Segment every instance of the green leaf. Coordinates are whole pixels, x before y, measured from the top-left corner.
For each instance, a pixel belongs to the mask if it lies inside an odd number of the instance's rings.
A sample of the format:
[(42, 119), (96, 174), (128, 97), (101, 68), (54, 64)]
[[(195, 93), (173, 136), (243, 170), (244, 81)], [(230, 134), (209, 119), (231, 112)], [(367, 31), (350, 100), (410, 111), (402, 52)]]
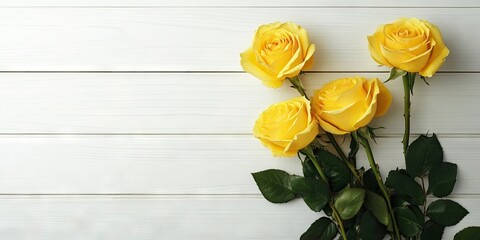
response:
[(419, 177), (426, 174), (433, 166), (440, 164), (443, 160), (443, 150), (435, 134), (430, 137), (426, 136), (427, 135), (422, 135), (410, 144), (407, 150), (406, 159), (406, 168), (408, 173), (413, 177)]
[(398, 207), (393, 211), (395, 211), (395, 215), (400, 232), (404, 235), (408, 237), (411, 237), (417, 235), (422, 230), (422, 226), (423, 222), (420, 222), (416, 215), (410, 208), (406, 207)]
[(364, 172), (363, 177), (363, 181), (366, 189), (367, 189), (373, 192), (377, 193), (380, 189), (378, 185), (377, 181), (372, 169), (371, 168)]
[(388, 188), (394, 189), (395, 193), (399, 195), (406, 200), (411, 203), (417, 205), (422, 205), (425, 201), (425, 196), (422, 187), (412, 178), (403, 170), (394, 170), (390, 171), (385, 183)]
[(386, 227), (377, 221), (376, 218), (369, 212), (367, 211), (363, 213), (360, 223), (360, 229), (359, 234), (361, 238), (361, 239), (376, 240), (383, 240), (387, 232), (387, 231)]
[(380, 223), (386, 226), (388, 226), (389, 218), (388, 210), (386, 202), (385, 202), (384, 198), (377, 194), (370, 191), (366, 191), (365, 206), (376, 218)]
[(444, 197), (449, 195), (453, 190), (454, 186), (456, 182), (457, 170), (457, 165), (452, 163), (444, 162), (435, 166), (430, 170), (429, 175), (429, 184), (428, 193), (432, 193), (435, 197)]
[(419, 206), (413, 205), (409, 205), (408, 208), (415, 214), (417, 221), (420, 225), (423, 225), (425, 222), (425, 217), (422, 211)]
[(454, 236), (454, 240), (476, 240), (480, 239), (480, 227), (476, 226), (473, 226), (465, 228), (459, 232)]
[(263, 196), (269, 201), (273, 203), (284, 203), (293, 199), (297, 196), (291, 189), (290, 175), (286, 172), (281, 170), (273, 169), (267, 170), (255, 173), (251, 173)]
[(348, 168), (342, 160), (335, 155), (321, 148), (316, 151), (316, 155), (319, 162), (325, 174), (329, 180), (330, 187), (333, 192), (337, 192), (343, 189), (349, 182), (351, 178), (351, 174)]
[(361, 207), (364, 201), (365, 197), (365, 190), (358, 188), (349, 188), (339, 193), (339, 195), (335, 201), (334, 205), (342, 219), (351, 219), (357, 214)]
[(328, 216), (332, 216), (333, 212), (329, 204), (326, 204), (324, 208), (323, 207), (323, 212)]
[(303, 172), (304, 176), (310, 178), (315, 178), (319, 177), (318, 171), (316, 169), (312, 161), (308, 159), (309, 160), (305, 160), (307, 161), (302, 162)]
[(357, 235), (357, 232), (355, 228), (349, 228), (351, 229), (347, 230), (346, 234), (347, 238), (347, 240), (355, 240), (359, 239)]
[(336, 224), (329, 219), (330, 218), (322, 217), (311, 224), (311, 225), (307, 230), (300, 238), (300, 240), (331, 240), (335, 238), (337, 234), (337, 231)]
[(396, 207), (407, 206), (411, 204), (402, 197), (397, 194), (398, 195), (395, 195), (391, 196), (391, 202), (393, 207)]
[(432, 220), (441, 225), (446, 226), (451, 226), (456, 224), (462, 220), (469, 212), (459, 204), (451, 200), (444, 199), (440, 199), (433, 202), (428, 206), (426, 213), (428, 217)]
[(421, 240), (429, 240), (442, 239), (442, 237), (444, 230), (444, 226), (442, 226), (430, 220), (425, 223), (421, 236)]
[(322, 210), (328, 201), (329, 197), (329, 192), (327, 184), (321, 180), (313, 178), (305, 178), (296, 176), (291, 178), (291, 185), (293, 192), (301, 195), (309, 208), (314, 211), (319, 212)]
[(360, 213), (356, 215), (356, 217), (346, 220), (343, 221), (344, 228), (347, 229), (351, 228), (352, 227), (357, 223), (357, 218), (359, 214), (360, 216)]
[(395, 79), (399, 77), (401, 77), (407, 74), (407, 71), (406, 71), (393, 67), (390, 72), (390, 76), (389, 77), (384, 83), (385, 83), (391, 80)]

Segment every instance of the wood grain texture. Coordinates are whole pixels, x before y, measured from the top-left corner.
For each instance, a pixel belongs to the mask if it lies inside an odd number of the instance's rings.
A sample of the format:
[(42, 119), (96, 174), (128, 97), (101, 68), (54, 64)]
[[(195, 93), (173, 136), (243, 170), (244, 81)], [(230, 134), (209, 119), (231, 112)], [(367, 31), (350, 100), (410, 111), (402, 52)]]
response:
[[(174, 240), (193, 239), (204, 239), (261, 240), (270, 239), (289, 240), (296, 239), (321, 215), (313, 212), (299, 199), (286, 204), (270, 204), (260, 196), (173, 196), (139, 197), (80, 197), (76, 196), (68, 197), (1, 197), (0, 199), (0, 214), (5, 217), (0, 218), (0, 233), (5, 239), (26, 240), (32, 239), (39, 240), (64, 239), (79, 240), (87, 239), (92, 240), (130, 240), (169, 239)], [(444, 239), (453, 239), (454, 234), (464, 227), (476, 224), (480, 221), (478, 198), (453, 198), (471, 211), (457, 226), (447, 228), (444, 234)]]
[[(221, 74), (83, 74), (76, 73), (66, 74), (10, 74), (2, 73), (0, 77), (0, 110), (3, 117), (0, 118), (0, 133), (16, 134), (39, 133), (84, 133), (173, 134), (250, 134), (255, 118), (269, 105), (299, 95), (296, 91), (290, 88), (287, 81), (281, 89), (270, 89), (264, 86), (251, 75), (239, 73)], [(480, 74), (469, 73), (465, 74), (456, 73), (450, 74), (442, 73), (429, 80), (430, 86), (425, 85), (420, 78), (417, 81), (412, 109), (412, 132), (419, 133), (433, 132), (448, 134), (480, 134), (480, 108), (474, 107), (480, 100), (477, 90), (480, 86)], [(386, 127), (377, 132), (382, 135), (403, 134), (403, 92), (400, 78), (387, 84), (395, 98), (388, 114), (374, 121), (371, 125)], [(310, 94), (327, 82), (337, 78), (356, 75), (386, 79), (389, 74), (333, 73), (309, 73), (301, 76)]]
[(423, 1), (407, 0), (402, 1), (384, 0), (366, 0), (362, 1), (350, 0), (324, 0), (320, 1), (314, 0), (299, 0), (294, 2), (287, 0), (276, 0), (274, 5), (271, 1), (265, 0), (245, 0), (241, 1), (231, 0), (198, 0), (194, 1), (190, 0), (1, 0), (0, 6), (35, 7), (35, 6), (50, 7), (66, 6), (71, 7), (106, 7), (131, 6), (136, 7), (140, 6), (145, 7), (163, 7), (167, 6), (202, 7), (208, 6), (217, 7), (243, 7), (247, 6), (272, 7), (329, 7), (333, 6), (352, 7), (363, 7), (367, 6), (378, 7), (480, 7), (479, 1), (471, 0), (464, 0), (460, 1), (450, 0)]
[[(258, 194), (259, 192), (250, 173), (272, 168), (285, 170), (292, 174), (301, 175), (301, 164), (297, 158), (272, 158), (270, 151), (263, 147), (259, 141), (250, 136), (193, 136), (16, 136), (5, 136), (0, 138), (0, 194)], [(480, 181), (478, 173), (478, 161), (480, 138), (452, 138), (439, 135), (447, 160), (459, 165), (458, 183), (455, 189), (454, 194), (477, 194)], [(377, 145), (373, 145), (376, 159), (385, 178), (389, 170), (404, 166), (400, 138), (380, 138)], [(369, 166), (362, 150), (358, 155), (359, 166)], [(348, 148), (348, 142), (344, 142), (344, 147)]]
[(439, 8), (433, 11), (429, 8), (408, 8), (400, 11), (396, 8), (345, 8), (241, 8), (204, 8), (200, 10), (192, 8), (0, 8), (0, 30), (3, 36), (0, 40), (0, 65), (2, 71), (240, 71), (239, 53), (248, 48), (252, 40), (254, 31), (259, 25), (276, 21), (293, 21), (308, 29), (311, 41), (317, 45), (315, 71), (369, 71), (388, 70), (385, 68), (379, 68), (369, 55), (366, 36), (373, 33), (378, 26), (404, 16), (406, 14), (428, 20), (438, 25), (451, 52), (442, 71), (478, 71), (480, 50), (477, 46), (478, 33), (472, 30), (480, 27), (480, 8)]
[[(386, 79), (388, 68), (378, 66), (369, 56), (366, 38), (377, 26), (407, 15), (429, 20), (439, 26), (451, 53), (442, 69), (427, 86), (418, 80), (415, 88), (412, 129), (416, 133), (437, 132), (444, 149), (446, 160), (458, 164), (458, 179), (453, 198), (471, 212), (460, 224), (447, 230), (443, 239), (451, 239), (460, 228), (480, 223), (479, 160), (480, 128), (479, 89), (480, 63), (478, 43), (480, 22), (480, 2), (475, 0), (399, 1), (354, 0), (242, 1), (198, 0), (0, 0), (0, 169), (0, 237), (9, 240), (77, 240), (217, 239), (286, 240), (297, 239), (319, 215), (310, 211), (300, 199), (283, 205), (269, 204), (259, 193), (250, 173), (270, 168), (282, 169), (295, 174), (301, 174), (299, 159), (293, 158), (275, 158), (250, 134), (255, 117), (269, 105), (298, 95), (287, 84), (278, 90), (268, 89), (252, 76), (242, 72), (238, 54), (248, 47), (258, 25), (276, 21), (293, 21), (305, 27), (317, 49), (313, 71), (301, 76), (310, 92), (328, 81), (344, 76), (361, 75)], [(373, 150), (384, 177), (390, 169), (403, 166), (400, 134), (403, 130), (401, 81), (387, 83), (395, 98), (388, 115), (373, 122), (373, 126), (383, 126)], [(368, 164), (361, 150), (358, 155), (359, 166)], [(348, 148), (346, 140), (341, 147)]]

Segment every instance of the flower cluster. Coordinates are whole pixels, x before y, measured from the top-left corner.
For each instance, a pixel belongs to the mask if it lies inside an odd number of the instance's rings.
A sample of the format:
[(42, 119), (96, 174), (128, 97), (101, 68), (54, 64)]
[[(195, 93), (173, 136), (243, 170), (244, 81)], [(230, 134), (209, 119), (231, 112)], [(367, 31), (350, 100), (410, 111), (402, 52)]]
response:
[[(253, 130), (253, 135), (277, 157), (289, 157), (298, 155), (302, 164), (304, 176), (291, 175), (281, 170), (271, 169), (252, 174), (263, 196), (272, 203), (284, 203), (301, 196), (310, 209), (317, 212), (323, 211), (326, 215), (315, 221), (300, 239), (334, 239), (339, 233), (342, 239), (382, 239), (388, 234), (393, 239), (441, 239), (445, 227), (458, 223), (468, 212), (459, 203), (444, 199), (435, 200), (427, 207), (426, 196), (445, 197), (451, 193), (456, 181), (457, 165), (444, 161), (442, 148), (436, 136), (421, 136), (410, 144), (410, 98), (417, 72), (422, 78), (433, 76), (442, 65), (449, 53), (438, 27), (426, 21), (413, 18), (402, 18), (394, 22), (380, 26), (374, 34), (368, 37), (368, 46), (372, 58), (378, 63), (391, 68), (390, 80), (402, 76), (405, 92), (405, 130), (403, 142), (406, 169), (398, 169), (390, 171), (385, 181), (381, 176), (370, 145), (375, 136), (373, 128), (369, 126), (372, 120), (387, 113), (392, 101), (392, 95), (384, 83), (377, 78), (368, 79), (360, 76), (355, 76), (333, 80), (314, 92), (313, 96), (309, 96), (299, 77), (301, 72), (313, 66), (315, 47), (310, 41), (306, 30), (300, 26), (290, 22), (261, 25), (256, 32), (251, 47), (241, 54), (241, 64), (244, 70), (258, 78), (268, 87), (279, 88), (287, 79), (302, 96), (271, 105), (256, 120)], [(364, 147), (370, 168), (357, 167), (356, 154), (360, 146)], [(458, 233), (455, 239), (466, 239), (473, 234), (480, 234), (480, 227), (469, 227)], [(349, 135), (350, 151), (347, 155), (336, 140), (335, 135)], [(335, 150), (335, 154), (328, 151), (330, 144)], [(423, 183), (428, 178), (428, 190)]]

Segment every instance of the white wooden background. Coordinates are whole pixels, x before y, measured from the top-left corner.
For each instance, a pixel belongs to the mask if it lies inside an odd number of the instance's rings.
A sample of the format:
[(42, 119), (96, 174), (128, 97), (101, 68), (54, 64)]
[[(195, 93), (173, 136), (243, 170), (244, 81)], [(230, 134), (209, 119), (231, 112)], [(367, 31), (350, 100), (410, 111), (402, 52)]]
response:
[[(480, 123), (480, 44), (480, 2), (475, 0), (388, 1), (324, 0), (269, 1), (173, 0), (0, 0), (0, 235), (2, 239), (62, 240), (67, 239), (240, 239), (297, 239), (319, 215), (311, 212), (301, 200), (282, 205), (271, 204), (262, 198), (249, 173), (269, 168), (283, 169), (293, 173), (301, 173), (299, 160), (272, 157), (251, 134), (252, 125), (258, 114), (269, 104), (298, 95), (287, 86), (277, 90), (267, 89), (251, 76), (244, 73), (239, 65), (239, 53), (247, 48), (258, 25), (275, 21), (293, 21), (305, 27), (317, 47), (315, 68), (302, 78), (310, 91), (340, 76), (359, 75), (387, 78), (387, 69), (378, 67), (369, 56), (366, 38), (378, 25), (406, 15), (427, 19), (440, 27), (451, 53), (445, 65), (427, 87), (420, 80), (415, 87), (412, 130), (416, 133), (437, 132), (444, 147), (447, 160), (459, 164), (458, 184), (452, 198), (462, 203), (471, 213), (458, 225), (445, 231), (445, 239), (452, 239), (455, 232), (466, 226), (480, 223)], [(388, 84), (395, 98), (389, 114), (373, 124), (384, 127), (375, 150), (383, 171), (404, 165), (401, 157), (402, 93), (400, 80)], [(365, 163), (364, 152), (359, 152), (360, 163)]]

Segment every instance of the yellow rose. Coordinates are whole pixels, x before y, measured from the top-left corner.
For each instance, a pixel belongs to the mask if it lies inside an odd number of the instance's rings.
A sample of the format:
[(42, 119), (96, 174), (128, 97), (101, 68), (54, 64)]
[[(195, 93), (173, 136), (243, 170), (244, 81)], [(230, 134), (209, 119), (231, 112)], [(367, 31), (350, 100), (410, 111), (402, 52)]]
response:
[(310, 43), (306, 30), (299, 26), (291, 22), (281, 23), (274, 23), (260, 26), (256, 32), (252, 46), (241, 54), (241, 65), (245, 71), (262, 80), (264, 85), (274, 88), (280, 87), (286, 78), (294, 77), (298, 75), (302, 69), (309, 69), (313, 63), (313, 54), (315, 50), (315, 45)]
[(385, 114), (391, 103), (392, 97), (389, 91), (378, 78), (368, 80), (362, 77), (352, 77), (350, 78), (344, 78), (335, 80), (325, 85), (320, 89), (315, 91), (314, 97), (312, 99), (312, 114), (317, 120), (322, 128), (326, 131), (335, 134), (344, 134), (355, 131), (359, 128), (368, 125), (373, 118)]
[(392, 23), (380, 26), (372, 36), (368, 36), (369, 48), (372, 58), (377, 62), (382, 65), (393, 67), (413, 73), (418, 72), (423, 76), (430, 77), (440, 68), (446, 58), (449, 54), (449, 50), (444, 43), (439, 29), (434, 25), (424, 20), (420, 20), (415, 18), (402, 18)]
[(315, 138), (319, 131), (317, 122), (312, 119), (310, 111), (310, 102), (304, 97), (299, 97), (272, 105), (262, 112), (256, 121), (253, 131), (255, 137), (259, 139), (265, 146), (271, 150), (274, 156), (282, 156), (284, 157), (295, 156), (299, 150), (310, 144)]

